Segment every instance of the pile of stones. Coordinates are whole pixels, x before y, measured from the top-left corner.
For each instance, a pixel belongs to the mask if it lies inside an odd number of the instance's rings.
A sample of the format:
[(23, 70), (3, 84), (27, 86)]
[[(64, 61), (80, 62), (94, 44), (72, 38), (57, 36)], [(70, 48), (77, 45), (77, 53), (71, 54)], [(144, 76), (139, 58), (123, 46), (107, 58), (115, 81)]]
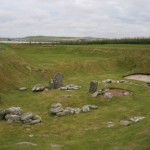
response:
[(121, 119), (120, 124), (123, 125), (127, 126), (133, 124), (131, 123), (135, 123), (140, 121), (144, 119), (146, 117), (142, 116), (135, 116), (137, 117), (133, 117), (128, 120), (122, 120)]
[(88, 112), (92, 110), (93, 109), (98, 109), (98, 106), (94, 105), (85, 105), (81, 108), (77, 108), (67, 107), (64, 108), (61, 103), (55, 103), (51, 105), (51, 108), (49, 112), (51, 114), (53, 114), (59, 117), (67, 115), (71, 115), (78, 114), (81, 112)]
[(130, 81), (124, 80), (118, 80), (106, 79), (107, 80), (103, 80), (102, 83), (128, 83)]
[(63, 86), (58, 89), (63, 90), (78, 90), (82, 87), (80, 86), (79, 86), (72, 84), (68, 84), (70, 85)]
[(40, 123), (42, 121), (41, 117), (40, 117), (37, 115), (33, 115), (33, 114), (29, 112), (25, 112), (19, 107), (11, 107), (9, 108), (4, 110), (0, 110), (0, 120), (5, 120), (9, 122), (21, 122), (23, 123), (32, 125)]

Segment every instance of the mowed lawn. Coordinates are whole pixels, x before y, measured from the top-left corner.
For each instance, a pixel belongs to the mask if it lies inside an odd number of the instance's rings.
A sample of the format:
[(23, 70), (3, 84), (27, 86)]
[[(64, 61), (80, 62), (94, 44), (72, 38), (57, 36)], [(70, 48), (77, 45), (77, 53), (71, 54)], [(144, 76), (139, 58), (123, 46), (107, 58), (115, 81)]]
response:
[[(16, 44), (1, 44), (0, 49), (0, 94), (4, 100), (4, 102), (0, 104), (0, 109), (5, 109), (12, 106), (21, 107), (24, 111), (39, 115), (43, 120), (41, 124), (31, 126), (19, 123), (9, 123), (5, 121), (0, 121), (0, 150), (31, 150), (49, 150), (53, 149), (70, 150), (150, 150), (150, 87), (146, 86), (145, 82), (130, 80), (133, 84), (121, 83), (105, 84), (100, 81), (107, 79), (122, 80), (124, 75), (135, 73), (150, 73), (150, 45), (90, 45), (50, 45), (36, 44), (30, 45)], [(36, 84), (41, 84), (48, 85), (50, 79), (52, 79), (57, 72), (62, 72), (64, 75), (64, 84), (74, 84), (82, 86), (81, 90), (71, 91), (50, 90), (38, 93), (33, 93), (31, 89)], [(132, 91), (132, 95), (120, 97), (114, 97), (110, 100), (107, 99), (101, 96), (94, 98), (88, 93), (89, 85), (91, 80), (97, 80), (99, 83), (98, 89), (110, 87), (126, 89)], [(62, 117), (56, 117), (49, 114), (49, 111), (51, 104), (59, 101), (64, 107), (81, 107), (88, 104), (93, 104), (99, 106), (99, 109), (91, 111), (87, 113), (81, 113), (77, 115), (70, 115)], [(123, 126), (119, 124), (120, 120), (128, 120), (129, 118), (135, 116), (145, 116), (145, 119), (142, 120), (129, 126)], [(19, 145), (17, 143), (26, 141), (37, 144), (37, 146)], [(26, 86), (29, 90), (22, 92), (18, 91), (18, 87)], [(111, 121), (116, 125), (112, 128), (107, 128), (107, 123)], [(71, 95), (71, 97), (66, 99), (60, 97), (66, 95)]]

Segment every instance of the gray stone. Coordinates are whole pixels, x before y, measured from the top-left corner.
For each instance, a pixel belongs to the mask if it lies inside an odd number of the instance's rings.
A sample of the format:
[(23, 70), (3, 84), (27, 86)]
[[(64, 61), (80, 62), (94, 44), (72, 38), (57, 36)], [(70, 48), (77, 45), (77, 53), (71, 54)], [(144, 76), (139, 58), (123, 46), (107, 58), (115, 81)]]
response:
[(111, 79), (107, 79), (102, 81), (104, 83), (115, 83), (116, 81)]
[(32, 119), (33, 115), (34, 114), (27, 112), (29, 113), (25, 113), (21, 115), (21, 120), (23, 121), (27, 120)]
[(19, 91), (26, 91), (28, 89), (25, 87), (21, 87), (20, 86)]
[(70, 107), (66, 107), (64, 111), (66, 110), (69, 111), (69, 114), (74, 114), (75, 113), (75, 109)]
[(89, 108), (92, 109), (98, 109), (98, 106), (94, 105), (89, 105)]
[[(66, 112), (65, 111), (61, 111), (61, 112), (56, 113), (56, 116), (61, 117), (61, 116), (65, 116), (66, 114)], [(69, 112), (69, 111), (68, 110), (68, 112)]]
[(51, 106), (51, 108), (55, 108), (62, 107), (62, 104), (60, 103), (53, 103)]
[(86, 105), (82, 107), (82, 112), (89, 112), (90, 110), (90, 109), (89, 105)]
[(33, 120), (29, 123), (32, 125), (40, 123), (42, 121), (39, 119), (35, 120)]
[(132, 122), (127, 120), (121, 120), (120, 123), (120, 125), (122, 125), (126, 126), (131, 125)]
[(104, 93), (100, 90), (98, 91), (97, 91), (93, 93), (92, 92), (92, 97), (97, 97), (98, 95), (102, 95)]
[(29, 142), (20, 142), (16, 144), (21, 145), (26, 145), (33, 146), (37, 146), (37, 144)]
[(90, 82), (89, 93), (93, 93), (97, 91), (98, 83), (98, 82), (94, 80)]
[(81, 109), (79, 108), (74, 108), (74, 110), (75, 114), (79, 114), (81, 111)]
[(36, 84), (32, 89), (33, 92), (40, 92), (44, 90), (45, 88), (46, 87), (40, 84)]
[(21, 122), (21, 117), (18, 115), (7, 114), (5, 117), (6, 120), (10, 122)]
[(138, 117), (133, 117), (129, 119), (133, 122), (139, 122), (139, 121), (144, 119), (146, 117), (140, 116), (136, 116)]
[(80, 86), (79, 86), (72, 84), (68, 84), (70, 85), (63, 86), (58, 89), (63, 90), (78, 90), (82, 87)]
[(4, 110), (0, 110), (0, 120), (4, 120), (5, 119), (6, 111)]
[(23, 110), (19, 107), (11, 107), (7, 109), (6, 108), (6, 112), (5, 110), (6, 114), (17, 115), (22, 115), (23, 114)]
[(63, 86), (63, 78), (64, 78), (63, 74), (59, 72), (59, 73), (56, 74), (54, 78), (54, 79), (49, 82), (49, 85), (51, 89), (57, 89)]
[(56, 107), (58, 108), (52, 108), (50, 109), (50, 113), (55, 114), (60, 113), (58, 112), (63, 112), (65, 110), (61, 107)]
[(104, 97), (110, 99), (113, 97), (112, 93), (106, 92), (105, 94), (104, 92)]

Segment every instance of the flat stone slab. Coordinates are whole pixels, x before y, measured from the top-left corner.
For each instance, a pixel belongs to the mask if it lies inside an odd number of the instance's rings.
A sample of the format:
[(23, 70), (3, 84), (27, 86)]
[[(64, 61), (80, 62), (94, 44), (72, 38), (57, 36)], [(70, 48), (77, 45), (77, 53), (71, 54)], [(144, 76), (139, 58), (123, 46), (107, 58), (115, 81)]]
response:
[(150, 82), (150, 75), (138, 74), (134, 74), (136, 75), (131, 75), (124, 77), (127, 79), (137, 80), (141, 81)]
[(120, 123), (120, 125), (128, 126), (131, 125), (132, 122), (127, 120), (121, 120)]
[(35, 146), (39, 146), (37, 144), (30, 142), (20, 142), (16, 144), (20, 145), (24, 145)]

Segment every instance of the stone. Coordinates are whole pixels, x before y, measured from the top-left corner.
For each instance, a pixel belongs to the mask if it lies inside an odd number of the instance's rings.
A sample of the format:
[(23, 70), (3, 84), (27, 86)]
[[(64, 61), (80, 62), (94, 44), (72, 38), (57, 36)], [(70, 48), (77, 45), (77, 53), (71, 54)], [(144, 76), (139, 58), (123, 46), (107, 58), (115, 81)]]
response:
[(51, 106), (51, 108), (55, 108), (62, 107), (62, 104), (60, 103), (53, 103)]
[(62, 73), (58, 72), (55, 76), (54, 79), (49, 82), (50, 89), (57, 89), (63, 86), (63, 81), (64, 75)]
[(104, 83), (115, 83), (116, 81), (111, 79), (107, 79), (102, 81)]
[(58, 108), (52, 108), (50, 109), (50, 113), (55, 114), (60, 113), (58, 112), (63, 112), (65, 110), (61, 107), (56, 107)]
[(35, 120), (33, 120), (28, 124), (32, 125), (40, 123), (42, 121), (39, 119)]
[(94, 105), (89, 105), (89, 108), (92, 109), (98, 109), (98, 106)]
[(64, 111), (66, 110), (69, 111), (69, 114), (74, 114), (75, 113), (75, 109), (71, 107), (66, 107)]
[(66, 114), (66, 112), (65, 111), (61, 111), (61, 112), (56, 113), (56, 116), (61, 117), (61, 116), (65, 116)]
[(5, 119), (6, 111), (4, 110), (0, 110), (0, 120), (4, 120)]
[(129, 119), (133, 122), (139, 122), (139, 121), (144, 119), (146, 117), (140, 116), (136, 116), (138, 117), (133, 117)]
[(19, 91), (26, 91), (28, 89), (25, 87), (21, 87), (20, 86)]
[(79, 114), (81, 111), (81, 109), (79, 108), (74, 108), (74, 110), (75, 114)]
[(33, 92), (40, 92), (44, 90), (45, 88), (46, 87), (40, 84), (36, 84), (32, 89)]
[(98, 83), (98, 82), (94, 80), (90, 82), (89, 93), (93, 93), (97, 91)]
[(104, 92), (104, 97), (110, 99), (113, 97), (112, 93), (108, 92), (106, 92), (105, 94)]
[(92, 92), (92, 97), (97, 97), (98, 95), (102, 95), (104, 93), (102, 92), (104, 91), (100, 90), (98, 91), (97, 91), (93, 93)]
[(130, 95), (132, 93), (128, 91), (126, 91), (122, 94), (125, 96)]
[(70, 85), (63, 86), (58, 89), (63, 90), (78, 90), (82, 87), (80, 86), (79, 86), (72, 84), (68, 84)]
[(21, 145), (26, 145), (33, 146), (37, 146), (37, 144), (29, 142), (20, 142), (16, 144)]
[(31, 119), (32, 119), (33, 115), (34, 114), (27, 112), (29, 113), (25, 113), (21, 115), (21, 120), (24, 121)]
[(17, 115), (22, 115), (23, 114), (23, 110), (19, 107), (11, 107), (7, 109), (6, 110), (6, 114)]
[(120, 123), (120, 125), (122, 125), (126, 126), (131, 125), (132, 122), (127, 120), (121, 120)]
[(89, 105), (86, 105), (82, 107), (82, 112), (89, 112), (90, 110), (90, 109)]
[(6, 120), (10, 122), (21, 122), (21, 117), (18, 115), (7, 114), (5, 117)]
[(32, 137), (35, 135), (31, 134), (28, 136), (32, 138)]

